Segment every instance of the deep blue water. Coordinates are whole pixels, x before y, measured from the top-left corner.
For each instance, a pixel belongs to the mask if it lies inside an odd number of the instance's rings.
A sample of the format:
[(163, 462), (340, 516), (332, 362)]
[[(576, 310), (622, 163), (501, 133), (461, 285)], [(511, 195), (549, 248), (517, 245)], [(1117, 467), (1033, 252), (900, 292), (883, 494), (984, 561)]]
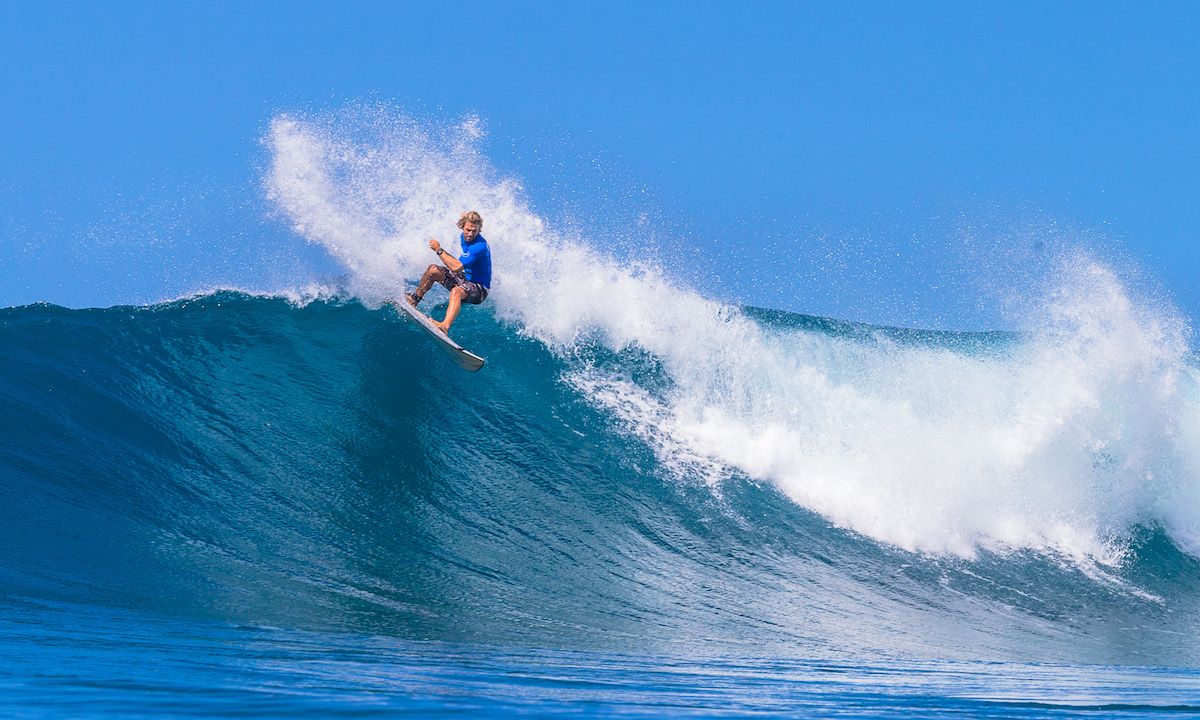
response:
[[(1113, 558), (1070, 557), (1067, 544), (1001, 547), (982, 538), (972, 553), (923, 550), (946, 529), (936, 522), (908, 549), (889, 526), (832, 518), (766, 469), (705, 457), (705, 448), (621, 410), (620, 387), (670, 405), (687, 389), (677, 363), (634, 345), (616, 351), (589, 341), (552, 349), (486, 309), (463, 313), (455, 336), (489, 359), (483, 372), (463, 374), (390, 309), (371, 309), (354, 300), (289, 301), (221, 292), (148, 307), (72, 310), (46, 305), (0, 309), (0, 711), (15, 716), (312, 716), (414, 714), (766, 715), (971, 717), (1200, 715), (1200, 569), (1171, 513), (1146, 510), (1153, 498), (1127, 496), (1113, 480), (1136, 453), (1133, 445), (1088, 446), (1101, 502), (1140, 508), (1129, 523), (1099, 523)], [(746, 317), (800, 353), (819, 350), (825, 364), (865, 362), (860, 352), (955, 363), (1012, 363), (1024, 340), (1011, 334), (926, 333), (866, 327), (751, 309)], [(853, 447), (858, 429), (847, 426), (839, 443)], [(767, 414), (803, 420), (780, 404)]]

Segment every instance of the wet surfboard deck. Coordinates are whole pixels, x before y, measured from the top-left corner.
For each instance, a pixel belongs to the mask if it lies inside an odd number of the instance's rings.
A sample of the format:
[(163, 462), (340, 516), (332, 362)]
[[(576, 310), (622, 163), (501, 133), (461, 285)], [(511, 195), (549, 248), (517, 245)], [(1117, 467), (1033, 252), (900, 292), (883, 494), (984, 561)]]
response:
[(419, 327), (435, 340), (436, 344), (451, 356), (457, 364), (465, 370), (473, 372), (482, 368), (485, 362), (483, 358), (461, 347), (445, 333), (435, 326), (430, 318), (412, 306), (404, 299), (389, 301), (400, 312), (416, 321)]

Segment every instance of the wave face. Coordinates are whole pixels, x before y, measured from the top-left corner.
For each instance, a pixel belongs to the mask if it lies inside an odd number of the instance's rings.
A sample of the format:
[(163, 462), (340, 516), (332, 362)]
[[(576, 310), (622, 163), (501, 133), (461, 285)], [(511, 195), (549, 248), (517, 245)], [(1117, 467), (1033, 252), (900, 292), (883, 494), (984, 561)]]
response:
[[(1066, 255), (1041, 287), (1029, 287), (1016, 332), (962, 333), (890, 329), (724, 304), (679, 284), (643, 245), (634, 261), (621, 261), (598, 239), (554, 228), (531, 209), (518, 182), (498, 176), (480, 153), (477, 121), (435, 134), (396, 114), (356, 111), (351, 117), (276, 118), (265, 141), (272, 158), (265, 189), (284, 220), (348, 269), (339, 285), (267, 296), (225, 290), (151, 306), (77, 310), (42, 305), (0, 310), (0, 541), (0, 591), (9, 604), (48, 601), (158, 617), (427, 641), (671, 656), (756, 655), (877, 661), (891, 657), (1180, 665), (1195, 663), (1200, 570), (1200, 396), (1185, 323), (1173, 310), (1132, 293), (1113, 269), (1082, 254)], [(465, 309), (453, 332), (489, 360), (482, 373), (462, 374), (384, 303), (429, 264), (428, 237), (446, 239), (464, 208), (480, 210), (494, 253), (494, 285), (486, 305)]]
[[(669, 301), (695, 305), (692, 328), (718, 333), (705, 339), (613, 342), (610, 333), (582, 333), (572, 344), (547, 342), (504, 301), (464, 311), (455, 335), (489, 357), (484, 372), (463, 374), (390, 308), (374, 308), (349, 296), (291, 299), (225, 291), (148, 307), (70, 310), (43, 304), (0, 311), (0, 477), (3, 594), (8, 603), (35, 599), (271, 627), (374, 634), (423, 640), (692, 655), (735, 653), (803, 657), (890, 656), (1185, 664), (1195, 660), (1197, 585), (1193, 459), (1195, 371), (1152, 319), (1115, 316), (1083, 336), (1066, 315), (1043, 335), (936, 333), (872, 328), (777, 312), (721, 307), (677, 290)], [(675, 333), (670, 322), (658, 322), (645, 333)], [(1094, 267), (1093, 286), (1113, 280)]]

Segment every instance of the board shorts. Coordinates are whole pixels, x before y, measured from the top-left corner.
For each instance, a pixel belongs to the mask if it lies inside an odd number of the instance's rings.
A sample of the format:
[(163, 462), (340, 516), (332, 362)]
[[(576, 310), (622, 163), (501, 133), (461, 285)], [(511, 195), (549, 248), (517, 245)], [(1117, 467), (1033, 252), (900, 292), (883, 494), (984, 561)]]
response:
[(439, 282), (449, 291), (456, 287), (460, 287), (465, 291), (465, 296), (463, 302), (471, 304), (481, 304), (486, 298), (489, 290), (478, 283), (466, 280), (464, 273), (460, 272), (446, 271), (444, 279)]

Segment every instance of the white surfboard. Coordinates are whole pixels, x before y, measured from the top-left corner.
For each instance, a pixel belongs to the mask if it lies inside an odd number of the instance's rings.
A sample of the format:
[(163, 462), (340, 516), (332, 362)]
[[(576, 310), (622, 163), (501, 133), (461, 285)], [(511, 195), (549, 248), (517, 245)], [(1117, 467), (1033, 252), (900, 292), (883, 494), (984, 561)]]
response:
[(416, 321), (421, 328), (436, 341), (436, 344), (449, 354), (459, 366), (468, 371), (477, 371), (483, 367), (485, 360), (461, 347), (445, 333), (435, 326), (430, 318), (412, 306), (404, 299), (390, 301), (399, 311)]

